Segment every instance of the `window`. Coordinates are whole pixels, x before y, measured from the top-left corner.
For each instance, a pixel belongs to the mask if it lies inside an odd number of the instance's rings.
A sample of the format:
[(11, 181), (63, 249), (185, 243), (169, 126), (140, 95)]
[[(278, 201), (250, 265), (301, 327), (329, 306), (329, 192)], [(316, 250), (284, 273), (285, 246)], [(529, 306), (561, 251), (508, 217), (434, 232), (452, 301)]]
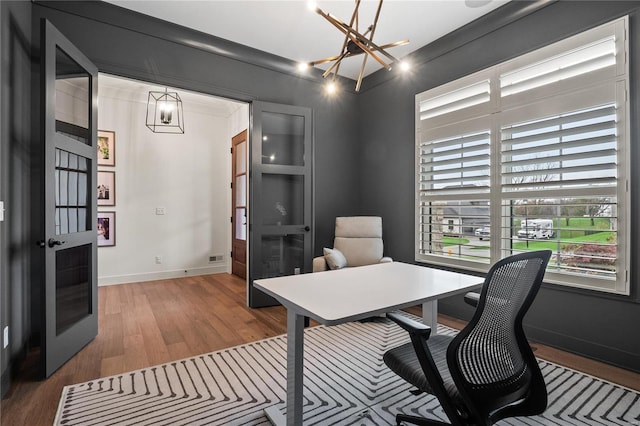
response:
[(628, 21), (625, 17), (501, 64), (417, 95), (416, 100), (416, 260), (478, 271), (487, 271), (490, 264), (508, 255), (530, 250), (551, 249), (553, 253), (545, 278), (547, 282), (629, 295), (629, 154), (628, 46), (627, 37)]

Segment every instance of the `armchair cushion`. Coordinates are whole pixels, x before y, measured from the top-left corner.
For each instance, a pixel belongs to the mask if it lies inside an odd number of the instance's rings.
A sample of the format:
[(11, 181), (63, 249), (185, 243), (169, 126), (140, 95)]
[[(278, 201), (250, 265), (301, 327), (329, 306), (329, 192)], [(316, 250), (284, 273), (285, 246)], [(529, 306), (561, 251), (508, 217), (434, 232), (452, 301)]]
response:
[(382, 217), (360, 216), (353, 217), (336, 217), (334, 249), (323, 248), (324, 255), (313, 258), (313, 272), (318, 272), (345, 267), (353, 267), (394, 261), (389, 257), (383, 257), (382, 222)]
[(377, 238), (348, 238), (336, 237), (334, 243), (334, 247), (342, 252), (347, 262), (348, 266), (361, 266), (379, 263), (383, 256), (383, 243), (381, 239)]
[(333, 270), (340, 269), (347, 266), (347, 261), (345, 257), (341, 251), (337, 249), (323, 248), (324, 257), (325, 261), (329, 268), (329, 269)]
[(347, 261), (348, 266), (360, 266), (379, 263), (383, 256), (382, 221), (381, 217), (357, 216), (353, 217), (336, 217), (334, 247), (343, 253)]
[(326, 260), (324, 256), (313, 257), (313, 272), (321, 272), (329, 270)]
[(353, 216), (351, 217), (336, 217), (335, 233), (335, 237), (354, 238), (361, 238), (365, 237), (382, 239), (382, 221), (381, 217), (367, 216)]

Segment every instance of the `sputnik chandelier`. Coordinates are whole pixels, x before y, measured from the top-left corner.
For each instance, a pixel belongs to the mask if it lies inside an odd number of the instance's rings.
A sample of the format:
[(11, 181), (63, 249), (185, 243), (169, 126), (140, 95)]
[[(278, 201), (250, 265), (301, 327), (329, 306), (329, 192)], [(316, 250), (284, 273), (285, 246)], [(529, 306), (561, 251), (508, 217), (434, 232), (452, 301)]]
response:
[(408, 65), (400, 61), (384, 49), (409, 44), (409, 39), (383, 45), (377, 45), (373, 40), (383, 1), (379, 0), (373, 23), (362, 34), (359, 30), (359, 7), (362, 0), (355, 0), (355, 7), (348, 25), (344, 22), (319, 8), (314, 2), (309, 1), (309, 7), (325, 19), (345, 35), (344, 41), (339, 55), (301, 64), (301, 68), (311, 67), (328, 62), (334, 62), (322, 75), (324, 79), (333, 73), (332, 84), (336, 81), (342, 59), (348, 58), (362, 54), (364, 55), (355, 89), (357, 93), (360, 89), (368, 57), (370, 56), (388, 70), (392, 70), (392, 65), (399, 64), (403, 70), (408, 69)]

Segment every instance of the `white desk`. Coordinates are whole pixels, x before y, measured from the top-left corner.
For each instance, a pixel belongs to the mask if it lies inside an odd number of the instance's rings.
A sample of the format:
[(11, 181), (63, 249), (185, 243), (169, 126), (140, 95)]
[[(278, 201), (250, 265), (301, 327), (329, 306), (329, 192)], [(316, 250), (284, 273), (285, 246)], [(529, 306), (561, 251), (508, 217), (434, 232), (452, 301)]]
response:
[[(286, 422), (288, 426), (302, 426), (303, 392), (303, 357), (304, 317), (308, 316), (325, 325), (336, 325), (369, 317), (419, 304), (423, 304), (423, 321), (427, 324), (433, 326), (432, 333), (436, 331), (437, 319), (437, 299), (473, 290), (483, 282), (482, 278), (398, 262), (388, 263), (315, 273), (258, 280), (254, 282), (255, 287), (272, 296), (287, 308), (287, 401)], [(285, 424), (285, 419), (276, 405), (264, 410), (273, 424)]]

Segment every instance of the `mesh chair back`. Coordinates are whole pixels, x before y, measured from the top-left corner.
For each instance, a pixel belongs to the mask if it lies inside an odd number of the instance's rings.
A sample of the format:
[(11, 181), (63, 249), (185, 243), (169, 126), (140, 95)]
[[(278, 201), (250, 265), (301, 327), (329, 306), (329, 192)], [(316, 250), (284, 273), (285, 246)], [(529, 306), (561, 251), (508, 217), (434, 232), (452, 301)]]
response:
[(511, 402), (520, 400), (529, 390), (529, 384), (533, 379), (540, 380), (539, 368), (522, 329), (522, 319), (532, 302), (541, 284), (551, 251), (545, 250), (511, 256), (496, 263), (489, 272), (485, 281), (475, 315), (468, 325), (458, 334), (449, 347), (447, 357), (452, 376), (463, 399), (467, 405), (478, 407), (479, 416), (491, 415), (491, 411)]

